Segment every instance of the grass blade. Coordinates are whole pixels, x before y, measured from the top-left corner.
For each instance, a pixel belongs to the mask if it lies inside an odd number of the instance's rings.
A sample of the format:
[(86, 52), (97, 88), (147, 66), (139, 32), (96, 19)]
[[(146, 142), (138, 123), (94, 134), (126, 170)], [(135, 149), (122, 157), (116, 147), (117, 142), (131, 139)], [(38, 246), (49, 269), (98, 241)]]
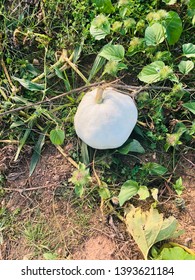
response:
[(40, 135), (36, 144), (35, 145), (33, 154), (31, 159), (29, 173), (29, 178), (32, 175), (39, 160), (41, 155), (41, 151), (43, 146), (45, 142), (45, 138), (47, 131), (49, 127), (47, 126), (43, 131), (41, 135)]
[(93, 77), (100, 71), (105, 64), (107, 60), (103, 57), (99, 55), (97, 55), (91, 70), (90, 73), (88, 80), (90, 82)]
[(88, 145), (84, 142), (82, 140), (81, 148), (81, 152), (82, 162), (87, 166), (90, 162), (89, 158)]
[(29, 128), (26, 129), (24, 134), (23, 136), (19, 141), (19, 145), (15, 156), (14, 161), (18, 161), (17, 160), (21, 151), (29, 136), (33, 125), (33, 122), (29, 122)]

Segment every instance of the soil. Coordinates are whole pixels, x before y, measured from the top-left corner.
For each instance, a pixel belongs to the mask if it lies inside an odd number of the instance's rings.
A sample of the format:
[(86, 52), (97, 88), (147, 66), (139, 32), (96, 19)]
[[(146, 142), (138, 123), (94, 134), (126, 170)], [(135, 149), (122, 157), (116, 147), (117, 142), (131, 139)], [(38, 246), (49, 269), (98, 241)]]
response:
[[(14, 158), (17, 148), (15, 145), (8, 145), (1, 148), (0, 159), (0, 170), (7, 179), (0, 190), (4, 193), (0, 194), (1, 207), (5, 209), (10, 218), (6, 222), (8, 225), (1, 235), (0, 250), (0, 259), (45, 259), (44, 253), (51, 252), (59, 259), (110, 260), (124, 260), (129, 259), (134, 260), (143, 259), (141, 252), (131, 236), (127, 233), (125, 225), (111, 212), (106, 209), (101, 209), (99, 198), (92, 195), (86, 196), (83, 200), (76, 197), (73, 187), (68, 180), (75, 168), (54, 146), (45, 146), (42, 153), (41, 158), (32, 176), (29, 178), (29, 164), (32, 152), (31, 148), (27, 146), (15, 163)], [(177, 171), (182, 177), (185, 189), (182, 195), (183, 201), (183, 205), (179, 206), (174, 203), (175, 199), (175, 195), (173, 191), (168, 188), (170, 194), (159, 205), (159, 209), (167, 217), (171, 215), (178, 219), (181, 227), (185, 232), (183, 235), (177, 238), (176, 242), (189, 247), (195, 251), (195, 206), (194, 201), (195, 195), (194, 172), (194, 165), (192, 161), (192, 155), (186, 154), (179, 162)], [(72, 149), (70, 144), (64, 147), (64, 152), (67, 153)]]

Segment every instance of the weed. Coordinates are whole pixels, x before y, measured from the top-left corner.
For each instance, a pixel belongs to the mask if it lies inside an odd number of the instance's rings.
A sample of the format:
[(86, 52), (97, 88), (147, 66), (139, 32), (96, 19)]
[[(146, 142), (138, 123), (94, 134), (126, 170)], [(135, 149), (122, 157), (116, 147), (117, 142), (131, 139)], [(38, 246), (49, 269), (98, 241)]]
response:
[[(68, 154), (77, 162), (83, 161), (73, 173), (68, 183), (56, 190), (55, 198), (68, 200), (75, 211), (74, 219), (67, 236), (72, 236), (83, 227), (82, 236), (88, 231), (91, 212), (86, 214), (85, 208), (92, 210), (101, 201), (101, 206), (115, 199), (122, 213), (126, 204), (130, 204), (133, 198), (146, 200), (150, 196), (158, 205), (158, 193), (165, 183), (170, 185), (177, 194), (176, 204), (179, 209), (185, 209), (182, 194), (184, 189), (182, 178), (174, 179), (178, 160), (182, 153), (188, 149), (193, 150), (195, 126), (193, 118), (194, 112), (194, 59), (195, 55), (194, 34), (194, 7), (192, 1), (181, 1), (175, 5), (169, 6), (166, 1), (121, 0), (117, 1), (78, 1), (74, 0), (40, 1), (23, 1), (19, 0), (9, 1), (2, 0), (0, 11), (1, 22), (0, 27), (0, 112), (1, 116), (0, 143), (19, 143), (14, 159), (16, 163), (24, 146), (28, 144), (35, 147), (29, 167), (29, 175), (32, 175), (40, 158), (43, 147), (48, 140), (55, 146), (73, 142), (74, 146)], [(58, 98), (63, 93), (77, 88), (82, 84), (88, 84), (93, 80), (112, 80), (113, 76), (136, 86), (145, 85), (143, 90), (135, 97), (139, 113), (139, 119), (131, 137), (125, 145), (116, 150), (94, 152), (85, 146), (80, 147), (76, 142), (73, 121), (77, 106), (83, 96), (83, 92), (75, 93)], [(22, 233), (28, 245), (33, 251), (35, 257), (41, 256), (47, 259), (54, 259), (59, 257), (56, 251), (62, 245), (66, 247), (66, 243), (46, 221), (37, 214), (33, 221), (26, 219)], [(18, 233), (16, 221), (20, 210), (16, 210), (12, 213), (2, 206), (0, 213), (1, 222), (0, 227), (0, 244), (6, 235), (13, 236)], [(0, 197), (4, 198), (8, 193), (3, 189), (7, 178), (0, 173)], [(164, 258), (168, 250), (156, 252), (156, 258)], [(157, 158), (146, 159), (147, 153), (158, 153)], [(177, 254), (177, 248), (171, 252)], [(181, 255), (186, 255), (182, 250)]]

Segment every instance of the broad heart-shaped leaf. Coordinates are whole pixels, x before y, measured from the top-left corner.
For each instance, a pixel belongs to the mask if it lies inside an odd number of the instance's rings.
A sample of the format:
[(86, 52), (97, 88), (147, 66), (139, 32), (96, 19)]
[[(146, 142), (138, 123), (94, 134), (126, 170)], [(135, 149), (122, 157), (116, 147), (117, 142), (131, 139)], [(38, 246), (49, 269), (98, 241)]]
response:
[(106, 37), (106, 35), (110, 34), (110, 24), (107, 17), (102, 14), (100, 14), (100, 15), (93, 19), (91, 23), (90, 32), (91, 34), (96, 40), (100, 40)]
[(162, 24), (158, 23), (154, 23), (152, 26), (148, 26), (145, 31), (145, 41), (147, 46), (155, 46), (163, 42), (165, 38), (165, 29)]
[(122, 186), (118, 197), (120, 206), (121, 206), (128, 200), (135, 195), (136, 195), (139, 189), (138, 183), (137, 182), (132, 180), (129, 180), (125, 182)]
[(145, 260), (147, 260), (149, 251), (152, 246), (158, 242), (169, 238), (173, 238), (177, 236), (182, 233), (177, 230), (178, 224), (177, 220), (173, 217), (169, 217), (168, 219), (163, 219), (163, 215), (158, 212), (158, 210), (152, 207), (149, 211), (144, 212), (139, 208), (135, 208), (132, 206), (126, 217), (126, 222), (127, 230), (132, 236), (139, 247), (143, 255)]
[(195, 57), (195, 44), (189, 43), (185, 44), (182, 45), (183, 52), (183, 56), (184, 56), (188, 57), (186, 58)]
[(164, 21), (163, 20), (163, 24), (166, 30), (166, 34), (167, 40), (170, 46), (176, 43), (179, 39), (181, 35), (183, 30), (182, 23), (182, 22), (179, 16), (176, 12), (171, 11), (169, 12), (168, 12), (166, 17)]
[(165, 66), (164, 62), (160, 61), (156, 61), (150, 64), (145, 66), (139, 74), (138, 76), (139, 80), (149, 84), (152, 83), (154, 83), (160, 81), (162, 79), (160, 73), (160, 72), (163, 68)]
[(64, 141), (65, 137), (65, 134), (63, 130), (59, 129), (55, 129), (51, 130), (50, 134), (50, 138), (51, 142), (55, 145), (62, 145)]
[(45, 87), (44, 84), (42, 84), (34, 83), (30, 81), (25, 79), (22, 79), (15, 77), (12, 78), (17, 81), (25, 88), (31, 91), (39, 91), (44, 90)]
[(145, 151), (145, 150), (141, 145), (136, 139), (133, 139), (131, 142), (120, 148), (118, 150), (119, 153), (125, 155), (129, 153), (129, 152), (144, 153)]
[(156, 243), (156, 239), (161, 229), (163, 222), (163, 215), (158, 213), (157, 209), (151, 208), (150, 211), (144, 212), (142, 212), (141, 208), (136, 208), (132, 207), (132, 208), (129, 212), (126, 217), (126, 222), (127, 230), (132, 236), (139, 247), (143, 255), (145, 260), (147, 260), (149, 249)]
[(105, 58), (110, 61), (112, 60), (113, 61), (119, 61), (123, 60), (125, 54), (125, 50), (123, 46), (121, 45), (111, 45), (110, 43), (106, 45), (105, 45), (100, 52), (99, 55)]
[(179, 70), (182, 74), (187, 75), (194, 67), (194, 63), (190, 60), (186, 60), (188, 61), (181, 61), (178, 66)]
[(115, 9), (113, 5), (112, 4), (111, 0), (92, 0), (92, 2), (96, 4), (96, 5), (102, 13), (106, 13), (108, 14), (112, 13)]
[(184, 103), (183, 106), (184, 107), (186, 108), (194, 114), (195, 114), (195, 101), (191, 101), (193, 102)]

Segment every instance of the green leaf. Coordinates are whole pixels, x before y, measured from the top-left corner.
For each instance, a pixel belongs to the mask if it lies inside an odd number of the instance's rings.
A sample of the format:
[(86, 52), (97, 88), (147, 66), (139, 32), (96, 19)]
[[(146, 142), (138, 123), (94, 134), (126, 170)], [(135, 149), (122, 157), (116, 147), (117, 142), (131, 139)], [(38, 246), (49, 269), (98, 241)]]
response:
[(159, 73), (161, 69), (165, 66), (164, 62), (160, 61), (156, 61), (144, 67), (143, 68), (141, 72), (140, 72), (138, 76), (139, 80), (149, 84), (152, 83), (157, 82), (161, 80)]
[(189, 253), (182, 248), (180, 247), (175, 246), (171, 248), (163, 248), (161, 252), (157, 258), (157, 259), (164, 260), (195, 260), (195, 255), (193, 255)]
[(84, 186), (82, 185), (76, 185), (74, 189), (77, 196), (79, 196), (81, 198), (83, 196), (84, 192)]
[(121, 30), (123, 23), (119, 21), (115, 21), (112, 25), (112, 29), (115, 33), (116, 32), (122, 31)]
[(118, 150), (119, 153), (125, 155), (129, 153), (129, 152), (144, 153), (145, 153), (145, 150), (141, 145), (136, 139), (133, 139), (131, 142), (120, 148)]
[(14, 161), (17, 161), (19, 155), (23, 147), (26, 142), (27, 138), (28, 140), (28, 136), (29, 136), (32, 129), (32, 126), (31, 128), (27, 128), (25, 131), (24, 135), (22, 137), (19, 141), (19, 145), (15, 156)]
[(123, 60), (125, 54), (125, 50), (123, 46), (121, 45), (111, 45), (110, 43), (106, 45), (102, 48), (102, 49), (99, 54), (100, 56), (105, 58), (110, 61), (110, 60), (115, 61), (119, 61)]
[(16, 127), (18, 127), (24, 125), (24, 122), (22, 121), (17, 121), (13, 122), (10, 126), (10, 129), (12, 129)]
[(185, 188), (183, 185), (182, 179), (180, 176), (180, 178), (176, 180), (175, 184), (173, 184), (173, 187), (178, 195), (180, 196), (183, 192), (183, 191)]
[(13, 77), (13, 79), (19, 82), (22, 86), (31, 91), (39, 91), (44, 90), (45, 86), (46, 85), (42, 84), (34, 83), (28, 80), (24, 79), (20, 79), (16, 77)]
[(102, 13), (106, 13), (109, 14), (113, 12), (114, 12), (115, 9), (113, 5), (112, 4), (111, 0), (92, 0), (92, 2), (96, 4), (96, 5)]
[(58, 255), (55, 253), (44, 253), (43, 256), (45, 260), (54, 260), (58, 259)]
[(89, 156), (88, 145), (84, 142), (82, 140), (81, 148), (81, 152), (82, 162), (86, 165), (88, 165), (90, 163)]
[(98, 190), (99, 196), (100, 194), (101, 199), (106, 200), (110, 198), (111, 196), (111, 195), (106, 183), (103, 182), (103, 184)]
[(64, 76), (63, 73), (59, 68), (55, 67), (54, 70), (55, 68), (55, 72), (57, 76), (57, 77), (63, 80), (64, 80)]
[(32, 175), (39, 160), (41, 155), (41, 151), (43, 146), (45, 142), (45, 137), (48, 129), (48, 125), (42, 132), (39, 137), (38, 140), (35, 145), (33, 154), (31, 160), (29, 170), (29, 178)]
[(128, 200), (135, 195), (136, 195), (139, 189), (138, 183), (137, 182), (132, 180), (130, 180), (126, 181), (122, 186), (118, 197), (119, 199), (119, 203), (121, 207), (127, 200)]
[(192, 19), (192, 24), (194, 27), (195, 24), (195, 13)]
[(179, 234), (177, 230), (178, 224), (177, 220), (173, 217), (169, 217), (168, 219), (163, 219), (163, 215), (159, 214), (158, 210), (152, 207), (149, 211), (142, 212), (141, 208), (136, 208), (132, 207), (126, 216), (126, 221), (127, 230), (132, 236), (139, 247), (143, 255), (145, 260), (147, 260), (149, 251), (152, 246), (156, 243), (163, 240), (170, 238)]
[(55, 145), (62, 145), (64, 141), (65, 137), (65, 133), (64, 130), (58, 129), (57, 128), (50, 131), (50, 138), (51, 142)]
[(142, 200), (144, 200), (150, 196), (150, 193), (147, 187), (148, 186), (140, 186), (137, 194), (139, 195), (139, 199)]
[(107, 17), (102, 14), (100, 14), (100, 15), (93, 19), (93, 21), (91, 23), (90, 32), (93, 37), (97, 40), (100, 40), (104, 38), (109, 34), (110, 34), (110, 24)]
[(186, 108), (194, 114), (195, 114), (195, 101), (191, 101), (193, 102), (184, 103), (182, 106)]
[(130, 45), (127, 52), (127, 56), (132, 56), (139, 52), (145, 52), (146, 44), (145, 45), (145, 40), (141, 38), (135, 37), (133, 37), (130, 42)]
[(152, 26), (148, 26), (145, 31), (145, 41), (147, 46), (155, 46), (161, 43), (165, 40), (165, 29), (162, 24), (158, 23), (154, 23)]
[(153, 56), (152, 60), (153, 58), (153, 61), (159, 60), (164, 61), (171, 61), (171, 53), (168, 51), (159, 51)]
[(174, 78), (172, 69), (168, 66), (165, 65), (164, 62), (160, 61), (155, 61), (148, 65), (146, 65), (138, 75), (139, 80), (149, 84), (152, 83), (153, 83), (167, 79), (167, 78), (171, 80)]
[(183, 44), (182, 47), (183, 51), (183, 55), (187, 57), (187, 58), (194, 57), (195, 57), (195, 44), (189, 43), (185, 44)]
[(176, 0), (164, 0), (162, 1), (168, 5), (173, 5), (178, 1)]
[(33, 105), (33, 103), (28, 101), (27, 99), (21, 96), (20, 96), (14, 95), (16, 96), (12, 96), (11, 99), (18, 103), (22, 103), (21, 102), (25, 104), (26, 105)]
[(115, 61), (110, 60), (110, 62), (109, 60), (105, 66), (104, 71), (102, 75), (106, 74), (106, 73), (110, 75), (115, 76), (117, 75), (118, 71), (125, 69), (129, 69), (128, 68), (125, 64), (121, 62)]
[(158, 234), (157, 234), (155, 243), (159, 242), (160, 241), (166, 240), (170, 238), (175, 238), (182, 234), (183, 232), (183, 230), (179, 230), (178, 228), (179, 226), (179, 222), (172, 216), (171, 216), (164, 220), (161, 226), (161, 229)]
[(182, 74), (187, 75), (194, 67), (194, 63), (192, 61), (188, 60), (186, 61), (181, 61), (178, 66), (179, 70)]
[(162, 176), (163, 175), (168, 171), (167, 168), (161, 165), (154, 162), (148, 162), (150, 163), (146, 163), (142, 168), (142, 170), (146, 170), (150, 175)]
[(167, 133), (166, 135), (166, 139), (165, 150), (167, 151), (171, 146), (174, 147), (183, 143), (180, 140), (180, 138), (184, 132), (188, 131), (187, 130), (186, 126), (181, 122), (178, 122), (175, 128), (175, 132), (171, 134)]
[(169, 12), (168, 12), (166, 17), (164, 21), (163, 20), (163, 24), (166, 30), (167, 42), (168, 40), (169, 45), (174, 45), (179, 39), (181, 35), (183, 30), (182, 23), (182, 22), (179, 16), (176, 12), (171, 11)]
[(128, 15), (129, 17), (132, 11), (131, 8), (130, 4), (128, 7), (128, 3), (127, 5), (122, 6), (122, 4), (119, 10), (119, 14), (122, 19), (124, 19), (128, 17)]

